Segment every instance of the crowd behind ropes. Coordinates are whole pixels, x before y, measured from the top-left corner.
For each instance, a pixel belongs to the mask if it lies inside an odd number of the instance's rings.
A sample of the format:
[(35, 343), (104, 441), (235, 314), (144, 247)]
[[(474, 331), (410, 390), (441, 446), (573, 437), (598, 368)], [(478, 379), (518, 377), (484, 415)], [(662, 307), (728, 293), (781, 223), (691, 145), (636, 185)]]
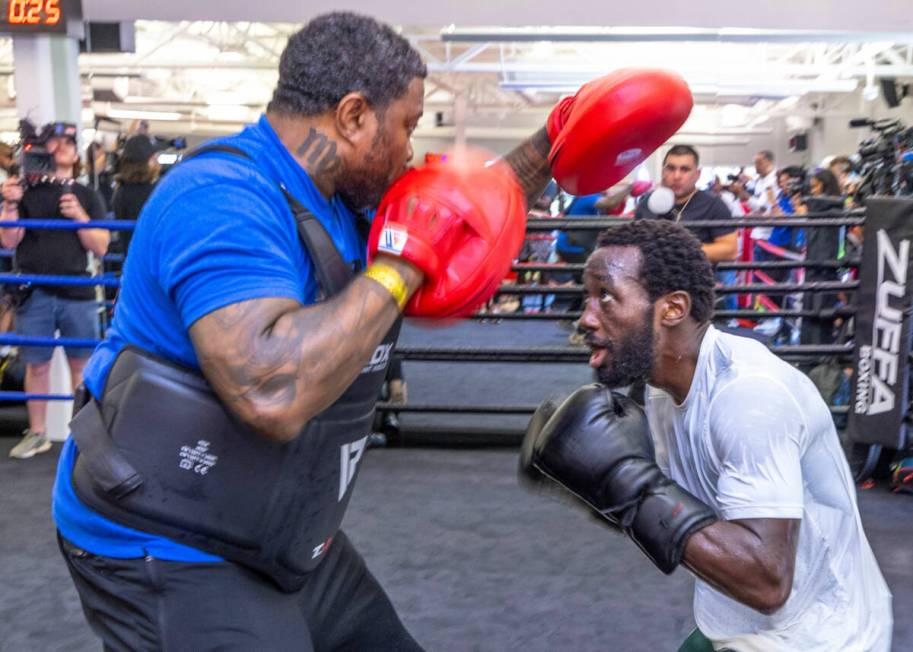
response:
[[(684, 223), (699, 238), (722, 286), (853, 279), (862, 244), (862, 227), (806, 228), (791, 225), (740, 227), (731, 220), (745, 217), (782, 218), (843, 213), (852, 208), (860, 179), (849, 156), (828, 156), (817, 167), (779, 166), (773, 152), (761, 150), (744, 166), (702, 168), (700, 151), (682, 143), (665, 150), (659, 178), (650, 182), (641, 168), (629, 179), (595, 195), (570, 196), (553, 182), (530, 211), (530, 218), (580, 218), (663, 219)], [(15, 148), (0, 142), (3, 221), (54, 218), (85, 222), (105, 219), (136, 220), (164, 171), (161, 153), (184, 144), (151, 136), (147, 123), (137, 123), (110, 148), (93, 142), (82, 160), (77, 147), (76, 130), (57, 122), (45, 145), (55, 169), (43, 179), (23, 179)], [(4, 273), (82, 277), (118, 273), (129, 251), (132, 230), (83, 229), (63, 231), (0, 228), (4, 256), (0, 260)], [(112, 309), (115, 289), (92, 286), (59, 286), (30, 283), (6, 283), (0, 306), (0, 331), (26, 336), (98, 339)], [(838, 343), (853, 335), (845, 320), (781, 317), (779, 311), (813, 307), (825, 310), (847, 304), (853, 298), (845, 294), (755, 293), (719, 294), (716, 309), (735, 313), (718, 324), (772, 343)], [(582, 265), (595, 247), (598, 230), (530, 231), (516, 261), (520, 270), (504, 280), (505, 289), (513, 285), (556, 287), (580, 284)], [(51, 347), (5, 346), (0, 351), (3, 389), (49, 394)], [(581, 309), (581, 299), (572, 294), (514, 294), (502, 293), (485, 308), (496, 322), (503, 313), (552, 313), (569, 332), (570, 344), (583, 345), (572, 315)], [(52, 448), (46, 434), (46, 400), (27, 400), (29, 426), (10, 456), (25, 459)], [(850, 370), (829, 362), (809, 371), (830, 404), (847, 404), (850, 390)], [(725, 262), (801, 261), (809, 255), (848, 262), (845, 267), (815, 270), (794, 266), (726, 269)], [(93, 348), (72, 346), (64, 348), (74, 390), (82, 382), (82, 370)], [(406, 386), (401, 361), (395, 360), (382, 399), (406, 403)], [(399, 430), (397, 414), (388, 411), (379, 417), (372, 443), (382, 444)], [(171, 153), (164, 158), (170, 162), (179, 158)]]
[[(598, 194), (571, 197), (552, 185), (531, 212), (530, 217), (662, 219), (680, 222), (690, 228), (703, 245), (705, 254), (716, 267), (720, 286), (801, 282), (810, 274), (797, 264), (807, 257), (811, 237), (816, 258), (852, 262), (858, 258), (862, 242), (862, 227), (823, 229), (828, 241), (823, 243), (817, 227), (808, 229), (792, 225), (743, 227), (733, 222), (734, 218), (780, 219), (842, 214), (854, 207), (855, 186), (859, 181), (848, 156), (827, 157), (818, 167), (778, 166), (773, 152), (759, 151), (748, 166), (702, 169), (699, 150), (689, 145), (676, 145), (665, 151), (659, 180), (629, 180)], [(839, 338), (843, 322), (838, 321), (832, 331), (802, 329), (799, 320), (777, 317), (780, 310), (800, 307), (807, 296), (754, 293), (719, 295), (717, 310), (742, 311), (743, 315), (728, 320), (729, 326), (750, 330), (771, 343), (832, 342)], [(594, 249), (598, 230), (567, 229), (529, 235), (518, 262), (532, 265), (535, 271), (522, 271), (507, 283), (534, 284), (550, 287), (578, 284), (580, 274), (562, 268), (582, 264)], [(579, 309), (579, 301), (564, 295), (504, 296), (493, 309), (499, 312), (573, 312)], [(727, 269), (726, 263), (793, 261), (797, 266), (761, 266), (757, 269)], [(831, 269), (822, 280), (854, 279), (857, 270), (849, 265), (843, 269)], [(850, 298), (837, 293), (817, 308), (840, 306)], [(554, 265), (554, 271), (541, 268)], [(579, 340), (572, 332), (571, 342)]]

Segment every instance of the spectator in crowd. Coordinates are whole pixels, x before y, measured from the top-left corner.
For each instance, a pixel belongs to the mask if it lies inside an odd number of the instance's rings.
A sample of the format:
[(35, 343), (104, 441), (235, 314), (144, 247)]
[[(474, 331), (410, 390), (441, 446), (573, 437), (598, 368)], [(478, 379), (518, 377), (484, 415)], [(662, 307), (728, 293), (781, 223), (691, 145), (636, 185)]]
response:
[[(117, 184), (112, 201), (112, 207), (116, 220), (136, 220), (158, 181), (161, 169), (158, 159), (158, 153), (167, 148), (167, 143), (157, 141), (145, 134), (137, 134), (127, 139), (120, 158), (116, 180)], [(127, 254), (133, 231), (121, 231), (117, 235), (112, 251)]]
[(13, 175), (15, 166), (14, 151), (12, 146), (4, 142), (0, 141), (0, 181), (3, 181)]
[[(11, 177), (2, 184), (2, 220), (63, 218), (82, 223), (105, 218), (102, 200), (95, 191), (75, 181), (80, 166), (74, 126), (57, 123), (60, 127), (46, 144), (54, 160), (56, 172), (54, 180), (24, 189), (17, 177)], [(35, 230), (16, 227), (0, 229), (0, 240), (5, 248), (16, 248), (16, 268), (20, 273), (89, 277), (89, 252), (100, 257), (107, 251), (109, 232), (103, 229), (57, 230)], [(99, 334), (95, 288), (90, 286), (37, 286), (28, 290), (28, 296), (20, 296), (16, 316), (16, 331), (21, 336), (53, 337), (58, 329), (62, 337), (96, 339)], [(46, 401), (28, 400), (29, 427), (21, 440), (10, 452), (11, 457), (25, 459), (49, 450), (51, 445), (46, 436)], [(26, 365), (25, 388), (28, 393), (49, 394), (51, 347), (21, 347), (20, 355)], [(66, 347), (73, 389), (81, 383), (83, 367), (92, 351), (91, 347)]]
[[(550, 232), (528, 232), (518, 257), (518, 263), (543, 264), (551, 262), (554, 251), (555, 236)], [(506, 312), (517, 303), (524, 312), (536, 313), (545, 311), (545, 296), (530, 294), (521, 296), (513, 295), (503, 295), (489, 301), (488, 309), (492, 312)], [(553, 206), (559, 197), (559, 188), (556, 182), (551, 180), (543, 193), (530, 208), (528, 217), (532, 219), (544, 219), (553, 217)], [(517, 274), (516, 281), (518, 285), (538, 286), (545, 275), (539, 271), (522, 271)]]
[(833, 158), (828, 165), (828, 169), (835, 178), (837, 182), (840, 192), (837, 194), (841, 195), (846, 194), (850, 181), (850, 175), (852, 168), (850, 160), (847, 156), (840, 155)]
[[(632, 184), (624, 183), (613, 187), (604, 192), (574, 197), (565, 213), (566, 217), (576, 218), (595, 217), (607, 215), (619, 215), (624, 211), (625, 203), (632, 190)], [(599, 231), (575, 230), (571, 231), (559, 231), (556, 240), (556, 249), (562, 262), (573, 264), (583, 264), (595, 248), (597, 238)]]
[(735, 199), (741, 209), (743, 215), (749, 215), (752, 211), (750, 204), (751, 194), (747, 189), (746, 185), (749, 179), (744, 173), (741, 172), (737, 175), (731, 175), (728, 189)]
[[(745, 207), (739, 198), (737, 192), (741, 191), (741, 186), (736, 186), (738, 179), (738, 175), (733, 175), (729, 178), (731, 182), (729, 186), (724, 185), (717, 177), (718, 189), (715, 193), (723, 202), (729, 210), (732, 217), (737, 218), (745, 217), (746, 212)], [(717, 184), (713, 185), (716, 189)]]
[[(794, 176), (792, 171), (788, 168), (783, 168), (777, 174), (777, 183), (776, 202), (771, 209), (771, 216), (793, 216), (796, 212), (795, 206), (801, 199), (801, 178)], [(787, 226), (771, 227), (771, 232), (768, 238), (768, 242), (775, 246), (791, 250), (798, 250), (801, 244), (798, 240), (797, 229)], [(782, 278), (788, 277), (788, 270), (782, 270), (787, 272)]]
[[(728, 186), (724, 185), (718, 176), (716, 177), (710, 191), (717, 196), (726, 206), (733, 218), (743, 218), (746, 213), (745, 207), (733, 189), (733, 185), (739, 179), (739, 175), (730, 175), (728, 180), (732, 183)], [(716, 270), (716, 278), (724, 287), (738, 284), (738, 272), (734, 270)], [(738, 310), (738, 296), (734, 294), (726, 294), (716, 299), (718, 303), (724, 310)], [(737, 246), (740, 251), (741, 240), (737, 231)]]
[[(0, 141), (0, 182), (4, 181), (14, 174), (16, 165), (14, 157), (14, 148), (5, 142)], [(0, 320), (0, 332), (8, 332), (11, 328), (13, 311), (10, 309), (11, 305), (11, 296), (4, 287), (0, 292), (0, 306), (3, 316)], [(12, 269), (12, 258), (3, 256), (5, 257), (0, 257), (0, 272), (5, 273), (9, 273)]]
[[(843, 209), (839, 183), (834, 174), (828, 169), (820, 169), (814, 172), (810, 180), (810, 197), (796, 206), (796, 214), (801, 215), (812, 213), (818, 215), (839, 214)], [(807, 230), (807, 259), (812, 260), (838, 260), (841, 247), (841, 227), (816, 227)], [(804, 319), (801, 334), (801, 344), (827, 344), (833, 342), (834, 320), (826, 318), (821, 319), (809, 317)], [(839, 295), (832, 293), (816, 293), (806, 292), (803, 298), (803, 307), (818, 311), (832, 309), (839, 300)], [(839, 271), (832, 268), (808, 268), (805, 274), (804, 282), (838, 281)]]
[[(752, 214), (768, 216), (776, 203), (777, 181), (773, 152), (763, 149), (754, 156), (754, 165), (758, 176), (754, 181), (751, 190), (751, 196), (748, 201)], [(772, 227), (753, 227), (751, 237), (755, 240), (768, 240)]]
[(107, 212), (111, 210), (114, 190), (114, 180), (113, 175), (108, 166), (109, 154), (102, 142), (93, 142), (86, 148), (86, 153), (88, 184), (101, 195)]
[[(704, 252), (712, 263), (733, 260), (738, 256), (738, 243), (736, 227), (727, 223), (731, 218), (731, 211), (720, 198), (707, 191), (698, 190), (696, 185), (700, 177), (699, 154), (691, 145), (675, 145), (665, 154), (660, 185), (671, 190), (675, 196), (673, 208), (667, 213), (660, 215), (653, 214), (649, 207), (649, 194), (638, 206), (634, 219), (658, 218), (679, 222), (689, 228), (702, 243)], [(688, 223), (700, 220), (720, 220), (720, 227), (689, 227)]]

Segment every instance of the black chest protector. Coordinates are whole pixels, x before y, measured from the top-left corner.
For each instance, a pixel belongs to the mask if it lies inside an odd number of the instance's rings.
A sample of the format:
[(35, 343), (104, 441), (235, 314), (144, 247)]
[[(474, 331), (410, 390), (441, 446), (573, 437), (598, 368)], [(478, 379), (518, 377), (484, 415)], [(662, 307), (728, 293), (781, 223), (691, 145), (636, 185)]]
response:
[[(121, 351), (109, 373), (102, 398), (90, 397), (69, 425), (79, 451), (71, 480), (78, 497), (89, 507), (116, 522), (209, 552), (265, 573), (285, 591), (296, 591), (325, 555), (343, 519), (373, 421), (374, 408), (399, 328), (399, 320), (385, 337), (357, 379), (334, 404), (310, 420), (298, 437), (286, 444), (275, 443), (251, 431), (228, 413), (200, 372), (175, 365), (132, 346)], [(341, 291), (355, 277), (320, 223), (280, 184), (298, 223), (299, 235), (314, 265), (323, 293), (328, 298)], [(217, 144), (194, 152), (223, 151), (248, 158), (245, 152)]]

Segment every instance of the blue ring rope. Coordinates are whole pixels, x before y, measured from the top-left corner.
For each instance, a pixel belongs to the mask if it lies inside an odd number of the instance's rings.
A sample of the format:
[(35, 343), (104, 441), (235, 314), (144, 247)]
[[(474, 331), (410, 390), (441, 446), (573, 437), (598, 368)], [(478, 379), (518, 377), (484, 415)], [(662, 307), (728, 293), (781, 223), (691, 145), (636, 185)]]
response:
[[(125, 254), (113, 253), (103, 255), (102, 260), (105, 262), (124, 262), (125, 258)], [(13, 258), (15, 255), (15, 249), (0, 249), (0, 258)]]
[(19, 228), (53, 230), (78, 230), (90, 228), (98, 228), (117, 231), (126, 231), (134, 229), (137, 222), (133, 220), (93, 220), (89, 222), (77, 222), (67, 219), (35, 219), (30, 218), (21, 220), (0, 220), (0, 228)]
[(60, 401), (71, 400), (75, 397), (72, 395), (46, 394), (32, 394), (27, 392), (9, 391), (0, 391), (0, 402), (9, 401), (44, 400), (55, 400)]
[(86, 338), (67, 338), (63, 337), (59, 338), (38, 336), (26, 336), (11, 334), (0, 334), (0, 345), (19, 346), (48, 347), (54, 347), (58, 346), (80, 348), (94, 348), (101, 340)]
[(68, 286), (72, 287), (83, 286), (93, 286), (100, 285), (108, 287), (120, 287), (120, 279), (110, 276), (80, 277), (53, 275), (19, 274), (0, 274), (0, 283), (13, 285), (30, 284), (44, 286)]

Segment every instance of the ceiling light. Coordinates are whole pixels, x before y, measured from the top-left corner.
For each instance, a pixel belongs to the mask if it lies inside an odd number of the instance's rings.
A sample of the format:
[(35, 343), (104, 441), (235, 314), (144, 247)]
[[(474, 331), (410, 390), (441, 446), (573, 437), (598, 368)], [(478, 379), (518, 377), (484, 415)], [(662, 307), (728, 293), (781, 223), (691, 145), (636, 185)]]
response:
[(138, 120), (167, 121), (178, 121), (182, 119), (182, 114), (177, 112), (150, 111), (111, 109), (106, 112), (107, 117), (117, 119), (129, 120), (133, 119)]
[(880, 92), (878, 87), (873, 85), (867, 85), (862, 92), (862, 96), (865, 101), (870, 102), (875, 101), (879, 96)]
[(618, 27), (600, 28), (578, 27), (476, 28), (457, 28), (450, 26), (441, 31), (441, 40), (445, 42), (521, 42), (544, 41), (585, 42), (689, 42), (782, 43), (867, 43), (875, 41), (896, 42), (907, 42), (910, 34), (903, 32), (890, 32), (868, 33), (853, 31), (787, 30), (735, 28), (714, 29), (669, 27)]

